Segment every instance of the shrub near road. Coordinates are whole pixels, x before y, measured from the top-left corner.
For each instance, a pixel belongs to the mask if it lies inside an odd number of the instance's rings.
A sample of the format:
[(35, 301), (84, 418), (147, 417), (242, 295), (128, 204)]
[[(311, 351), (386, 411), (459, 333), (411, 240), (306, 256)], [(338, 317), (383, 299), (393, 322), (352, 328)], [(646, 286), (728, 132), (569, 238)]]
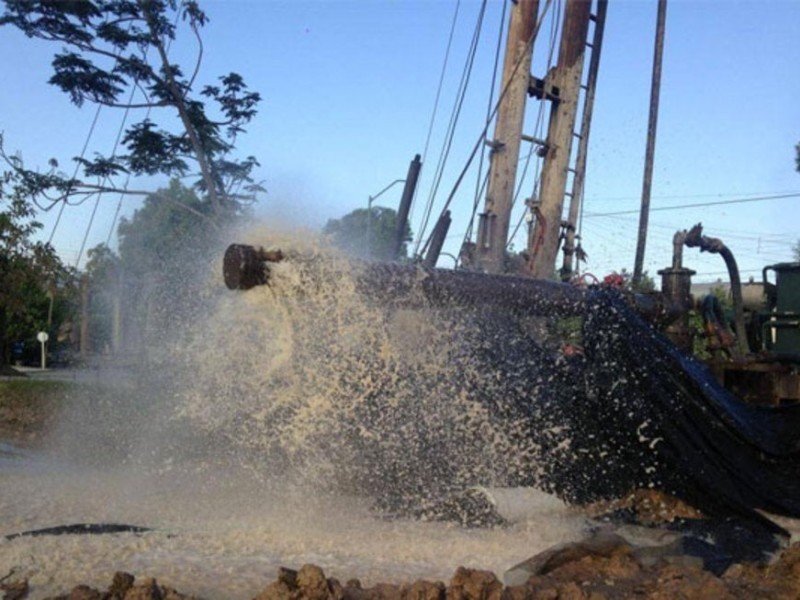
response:
[(72, 384), (62, 382), (40, 381), (25, 379), (0, 381), (0, 438), (18, 443), (33, 442), (41, 439), (50, 424), (59, 406)]

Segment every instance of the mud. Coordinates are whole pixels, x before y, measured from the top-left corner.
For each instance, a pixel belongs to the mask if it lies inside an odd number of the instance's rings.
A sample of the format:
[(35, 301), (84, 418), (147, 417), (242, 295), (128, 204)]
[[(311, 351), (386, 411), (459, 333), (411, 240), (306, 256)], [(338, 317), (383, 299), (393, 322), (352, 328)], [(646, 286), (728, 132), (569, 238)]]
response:
[[(564, 598), (597, 600), (619, 598), (800, 598), (800, 543), (783, 549), (769, 564), (737, 563), (716, 574), (704, 568), (703, 561), (664, 545), (654, 553), (613, 535), (591, 541), (561, 543), (536, 555), (524, 563), (526, 571), (510, 569), (504, 573), (459, 566), (448, 581), (401, 579), (363, 585), (355, 578), (360, 576), (357, 565), (340, 580), (325, 575), (321, 568), (310, 565), (286, 565), (272, 583), (265, 579), (262, 591), (253, 597), (262, 600), (321, 600), (325, 599), (380, 600), (469, 600)], [(5, 437), (32, 447), (38, 446), (59, 410), (58, 386), (25, 384), (20, 386), (5, 383), (0, 391), (0, 428)], [(598, 503), (580, 508), (589, 520), (626, 510), (647, 531), (659, 532), (659, 528), (678, 519), (701, 519), (702, 515), (689, 505), (653, 491), (639, 491), (612, 502)], [(67, 576), (60, 585), (58, 573), (51, 574), (50, 590), (62, 590), (61, 595), (48, 597), (76, 599), (178, 599), (195, 597), (163, 585), (151, 576), (162, 576), (152, 564), (153, 571), (133, 574), (117, 573), (106, 589), (94, 588), (87, 584), (75, 586)], [(7, 567), (0, 574), (0, 586), (5, 600), (44, 597), (19, 573)], [(224, 578), (206, 585), (207, 598), (225, 598), (225, 590), (240, 587)], [(343, 529), (339, 542), (344, 546), (353, 541)], [(499, 564), (491, 558), (492, 548), (487, 544), (486, 564)], [(433, 529), (427, 535), (439, 535), (441, 531)]]

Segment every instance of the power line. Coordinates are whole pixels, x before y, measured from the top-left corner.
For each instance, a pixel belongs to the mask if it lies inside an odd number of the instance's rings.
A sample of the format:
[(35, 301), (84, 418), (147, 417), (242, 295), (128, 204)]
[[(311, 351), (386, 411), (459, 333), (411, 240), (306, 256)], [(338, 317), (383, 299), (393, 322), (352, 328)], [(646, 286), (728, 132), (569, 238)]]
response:
[(415, 247), (414, 254), (417, 255), (432, 213), (434, 199), (442, 180), (445, 168), (450, 152), (461, 112), (470, 80), (482, 29), (487, 0), (483, 0), (479, 13), (467, 58), (463, 70), (455, 105), (452, 110), (447, 133), (442, 148), (434, 180), (423, 216), (417, 241)]
[[(435, 97), (434, 103), (422, 156), (423, 164), (427, 161), (427, 155), (438, 110), (439, 103), (449, 60), (452, 44), (460, 6), (460, 0), (456, 3), (449, 35), (445, 52), (445, 56)], [(417, 194), (419, 188), (417, 187), (414, 192), (414, 196), (412, 200), (411, 212), (412, 216)]]
[[(757, 196), (780, 194), (789, 194), (800, 193), (795, 190), (783, 190), (779, 191), (738, 192), (736, 192), (696, 194), (682, 194), (660, 195), (654, 195), (652, 199), (674, 199), (697, 198), (719, 198), (734, 197)], [(606, 202), (611, 201), (640, 200), (640, 196), (608, 196), (604, 197), (593, 197), (592, 201), (602, 201)]]
[[(81, 150), (80, 159), (84, 158), (86, 152), (95, 129), (103, 105), (98, 105), (92, 122), (88, 132), (87, 137)], [(68, 203), (65, 195), (62, 201), (60, 209), (48, 240), (48, 244), (52, 243), (53, 238), (61, 220), (65, 207)], [(72, 179), (74, 180), (77, 176), (80, 166), (80, 160), (77, 160), (73, 173)]]
[[(464, 241), (466, 242), (471, 236), (475, 216), (480, 200), (483, 195), (485, 187), (488, 182), (488, 171), (485, 179), (483, 176), (483, 170), (488, 140), (488, 136), (484, 133), (484, 144), (481, 150), (476, 179), (475, 195), (470, 219), (466, 231)], [(491, 83), (487, 107), (486, 118), (489, 120), (494, 102), (494, 90), (496, 85), (502, 47), (502, 43), (506, 24), (506, 15), (507, 3), (503, 2), (502, 9), (500, 18)]]
[[(715, 227), (712, 229), (715, 237), (720, 234), (724, 234), (726, 238), (731, 238), (752, 241), (756, 241), (761, 240), (762, 243), (777, 244), (795, 243), (797, 236), (793, 233), (751, 232), (747, 235), (743, 235), (740, 230), (732, 230)], [(667, 230), (672, 233), (681, 230), (685, 228), (685, 223), (681, 225), (670, 224), (661, 222), (649, 224), (651, 228)], [(625, 225), (635, 226), (636, 222), (635, 218), (631, 216), (620, 216), (598, 215), (603, 216), (612, 221)], [(593, 223), (592, 227), (603, 227), (599, 221)]]
[[(650, 212), (660, 211), (677, 210), (681, 210), (689, 208), (695, 208), (724, 205), (765, 201), (770, 200), (800, 197), (800, 192), (791, 193), (757, 197), (751, 198), (743, 198), (703, 203), (698, 203), (650, 208)], [(619, 211), (604, 213), (587, 213), (585, 217), (606, 217), (633, 214), (637, 214), (641, 211), (638, 209), (630, 209), (632, 210)]]
[[(510, 83), (514, 73), (519, 69), (524, 57), (524, 53), (520, 53), (512, 71), (512, 77), (507, 81), (500, 94), (490, 118), (486, 122), (465, 164), (457, 178), (439, 214), (444, 214), (455, 196), (481, 145), (488, 129), (507, 93), (510, 87)], [(552, 4), (553, 0), (546, 0), (546, 4), (526, 47), (525, 52), (529, 51), (537, 36), (543, 19)], [(430, 237), (423, 248), (423, 254), (427, 249), (430, 239)]]

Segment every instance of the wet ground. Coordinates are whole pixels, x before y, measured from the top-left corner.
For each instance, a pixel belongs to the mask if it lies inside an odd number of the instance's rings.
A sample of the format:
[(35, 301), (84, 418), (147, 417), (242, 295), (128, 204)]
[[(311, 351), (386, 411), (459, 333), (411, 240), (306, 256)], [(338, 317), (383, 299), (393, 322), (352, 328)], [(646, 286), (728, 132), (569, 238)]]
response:
[[(714, 575), (696, 557), (679, 552), (659, 520), (694, 515), (653, 495), (639, 495), (626, 502), (655, 527), (602, 527), (590, 518), (622, 506), (568, 507), (549, 496), (532, 493), (493, 496), (513, 521), (505, 526), (486, 529), (461, 527), (456, 524), (385, 518), (371, 511), (368, 501), (288, 482), (267, 481), (235, 465), (203, 461), (157, 462), (158, 468), (143, 468), (139, 463), (85, 461), (48, 444), (47, 426), (54, 409), (52, 398), (16, 402), (6, 394), (0, 401), (0, 572), (5, 598), (43, 598), (66, 594), (81, 584), (106, 592), (119, 570), (135, 574), (137, 587), (131, 587), (129, 578), (117, 576), (116, 597), (180, 597), (157, 586), (167, 586), (188, 595), (211, 599), (280, 598), (445, 598), (544, 598), (800, 598), (800, 547), (796, 545), (779, 552), (769, 564), (735, 564)], [(128, 525), (147, 529), (138, 531), (62, 528), (75, 524)], [(76, 598), (102, 597), (83, 589), (72, 595)], [(64, 372), (75, 381), (97, 374)], [(54, 527), (45, 535), (15, 535)], [(323, 571), (302, 565), (317, 564)]]

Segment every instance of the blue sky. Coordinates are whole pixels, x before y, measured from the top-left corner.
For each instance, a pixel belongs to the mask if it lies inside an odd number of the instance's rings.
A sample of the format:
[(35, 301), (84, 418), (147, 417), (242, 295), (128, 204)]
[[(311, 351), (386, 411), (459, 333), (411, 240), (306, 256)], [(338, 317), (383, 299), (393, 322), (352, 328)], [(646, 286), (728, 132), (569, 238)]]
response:
[[(211, 19), (204, 32), (205, 57), (200, 76), (202, 85), (229, 71), (239, 72), (263, 97), (260, 113), (239, 144), (241, 155), (254, 154), (263, 164), (258, 175), (269, 191), (260, 202), (259, 216), (317, 230), (327, 221), (367, 204), (368, 197), (404, 175), (414, 153), (423, 153), (449, 33), (457, 7), (455, 32), (440, 103), (410, 225), (417, 234), (481, 2), (477, 0), (272, 1), (214, 0), (201, 3)], [(800, 175), (794, 171), (794, 146), (800, 139), (800, 0), (724, 1), (669, 0), (651, 218), (645, 267), (651, 274), (670, 263), (672, 233), (702, 221), (707, 235), (720, 237), (733, 249), (746, 278), (766, 265), (791, 260), (791, 247), (800, 237), (798, 221), (800, 197), (667, 210), (657, 209), (800, 192)], [(614, 214), (637, 210), (641, 191), (656, 8), (655, 0), (610, 0), (589, 153), (582, 237), (589, 259), (588, 270), (598, 276), (633, 265), (638, 214)], [(20, 151), (29, 165), (43, 167), (54, 156), (67, 171), (70, 157), (79, 154), (95, 114), (94, 107), (74, 108), (65, 96), (47, 84), (54, 47), (26, 39), (13, 29), (0, 29), (4, 87), (0, 93), (0, 124), (8, 151)], [(482, 130), (486, 112), (503, 3), (489, 1), (470, 84), (434, 207), (436, 215)], [(89, 203), (66, 209), (52, 240), (67, 262), (74, 262), (94, 207)], [(453, 201), (454, 222), (446, 250), (456, 254), (475, 198), (477, 170), (473, 167)], [(109, 152), (123, 116), (117, 111), (102, 110), (88, 152)], [(87, 248), (108, 239), (118, 198), (106, 197), (101, 202), (88, 237)], [(696, 281), (725, 276), (722, 259), (687, 249), (684, 263), (699, 272)], [(536, 48), (534, 74), (544, 75), (551, 23), (545, 20)], [(171, 49), (177, 61), (193, 55), (192, 41), (186, 35)], [(534, 133), (540, 105), (534, 100), (527, 105), (526, 133)], [(395, 207), (402, 189), (398, 184), (375, 203)], [(48, 238), (55, 222), (55, 210), (40, 215)], [(137, 202), (126, 198), (122, 211), (130, 215)], [(153, 188), (163, 182), (150, 180), (135, 185)], [(523, 182), (523, 195), (530, 195), (532, 180)]]

